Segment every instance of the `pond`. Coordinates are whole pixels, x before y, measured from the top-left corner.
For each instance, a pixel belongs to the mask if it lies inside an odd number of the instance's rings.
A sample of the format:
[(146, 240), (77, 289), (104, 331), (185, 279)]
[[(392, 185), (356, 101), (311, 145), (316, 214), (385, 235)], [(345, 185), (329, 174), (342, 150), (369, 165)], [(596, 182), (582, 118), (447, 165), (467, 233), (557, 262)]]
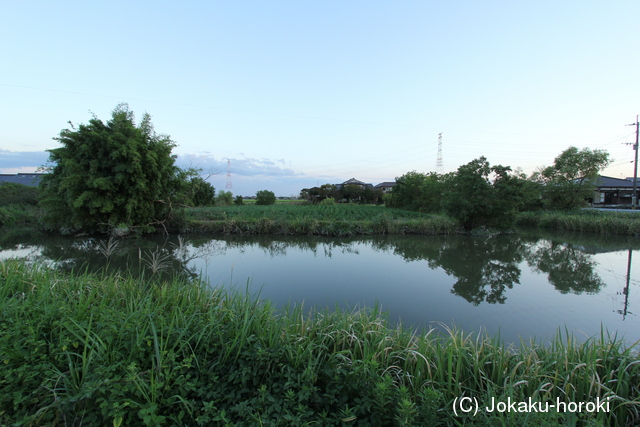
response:
[(455, 327), (469, 333), (485, 330), (491, 335), (498, 334), (508, 343), (535, 338), (539, 343), (548, 340), (560, 329), (574, 334), (581, 339), (600, 335), (602, 329), (632, 343), (640, 339), (640, 239), (633, 237), (548, 233), (524, 230), (509, 236), (437, 236), (397, 235), (338, 238), (263, 235), (243, 236), (156, 236), (110, 242), (100, 237), (75, 237), (37, 236), (15, 230), (0, 234), (0, 260), (13, 257), (45, 262), (63, 269), (126, 269), (135, 275), (178, 275), (193, 278), (200, 276), (212, 286), (230, 287), (256, 294), (280, 307), (290, 304), (303, 304), (307, 307), (355, 309), (378, 306), (387, 313), (392, 326), (399, 322), (411, 329)]

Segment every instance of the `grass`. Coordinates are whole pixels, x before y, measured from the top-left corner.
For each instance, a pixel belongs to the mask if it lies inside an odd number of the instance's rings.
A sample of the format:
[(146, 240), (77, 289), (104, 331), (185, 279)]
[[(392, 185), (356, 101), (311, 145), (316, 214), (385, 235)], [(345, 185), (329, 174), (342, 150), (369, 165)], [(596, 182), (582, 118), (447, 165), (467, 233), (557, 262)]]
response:
[(196, 232), (209, 232), (231, 234), (293, 234), (339, 236), (345, 236), (363, 234), (452, 234), (460, 231), (454, 220), (448, 218), (415, 212), (370, 205), (337, 204), (333, 205), (311, 205), (277, 204), (266, 206), (251, 205), (190, 209), (187, 213), (185, 231)]
[(631, 212), (606, 212), (591, 210), (580, 210), (582, 211), (562, 212), (551, 211), (529, 212), (524, 212), (519, 214), (517, 220), (517, 225), (524, 226), (530, 226), (560, 230), (587, 232), (606, 234), (631, 235), (636, 236), (640, 235), (640, 214)]
[[(356, 311), (318, 311), (295, 305), (277, 315), (269, 302), (243, 292), (230, 292), (211, 288), (198, 281), (160, 281), (157, 274), (137, 281), (123, 273), (91, 274), (82, 271), (67, 276), (41, 266), (6, 260), (0, 268), (0, 425), (235, 425), (577, 425), (633, 425), (640, 422), (640, 360), (636, 348), (605, 332), (582, 343), (565, 331), (548, 343), (524, 342), (518, 349), (505, 347), (499, 338), (448, 329), (443, 335), (432, 329), (419, 334), (401, 328), (389, 329), (385, 315), (376, 309)], [(579, 402), (610, 398), (610, 413), (554, 413), (454, 414), (453, 401), (462, 396), (476, 397), (481, 405), (488, 405), (491, 398), (500, 399)]]

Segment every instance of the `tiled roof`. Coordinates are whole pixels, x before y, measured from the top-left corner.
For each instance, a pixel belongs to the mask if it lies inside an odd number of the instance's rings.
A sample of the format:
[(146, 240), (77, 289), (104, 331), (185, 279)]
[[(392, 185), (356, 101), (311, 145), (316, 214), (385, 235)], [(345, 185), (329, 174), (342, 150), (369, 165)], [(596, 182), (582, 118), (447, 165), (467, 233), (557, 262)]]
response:
[(375, 186), (376, 188), (383, 187), (391, 187), (397, 184), (394, 182), (383, 182), (376, 185)]
[(348, 185), (352, 184), (359, 185), (365, 185), (365, 183), (354, 178), (351, 178), (343, 183), (343, 185)]
[(599, 176), (596, 182), (596, 187), (606, 187), (629, 188), (633, 188), (633, 178), (629, 179), (623, 179), (604, 176)]

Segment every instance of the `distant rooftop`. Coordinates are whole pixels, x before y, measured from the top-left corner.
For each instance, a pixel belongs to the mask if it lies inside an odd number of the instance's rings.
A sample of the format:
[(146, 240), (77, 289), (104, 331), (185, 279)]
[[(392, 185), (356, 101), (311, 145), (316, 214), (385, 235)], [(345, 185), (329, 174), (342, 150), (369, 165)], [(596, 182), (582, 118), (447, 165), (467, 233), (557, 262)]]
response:
[(376, 188), (381, 187), (391, 187), (397, 184), (394, 182), (383, 182), (376, 185), (375, 186)]

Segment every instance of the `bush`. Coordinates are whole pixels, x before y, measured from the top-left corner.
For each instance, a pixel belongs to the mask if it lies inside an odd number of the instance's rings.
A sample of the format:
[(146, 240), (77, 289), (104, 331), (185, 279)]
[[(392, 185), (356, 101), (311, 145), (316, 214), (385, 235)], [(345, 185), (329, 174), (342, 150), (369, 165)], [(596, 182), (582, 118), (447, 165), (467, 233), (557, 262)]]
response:
[(216, 200), (215, 205), (218, 206), (231, 206), (233, 203), (233, 197), (231, 192), (229, 191), (220, 191), (218, 195), (216, 196)]
[(336, 203), (334, 198), (332, 197), (328, 197), (320, 202), (320, 205), (335, 205)]
[(13, 224), (16, 221), (6, 208), (0, 207), (0, 227)]
[(29, 205), (36, 206), (38, 202), (39, 191), (38, 187), (34, 187), (16, 183), (7, 183), (0, 183), (0, 206), (5, 206), (14, 204), (17, 205)]
[(46, 224), (55, 229), (74, 229), (88, 231), (106, 231), (115, 225), (124, 223), (141, 231), (150, 232), (155, 230), (155, 226), (167, 220), (170, 214), (172, 202), (177, 202), (176, 193), (180, 186), (179, 171), (171, 152), (176, 145), (169, 137), (155, 132), (149, 115), (145, 114), (139, 124), (135, 124), (133, 113), (126, 104), (119, 104), (112, 113), (111, 120), (104, 122), (94, 116), (88, 123), (62, 130), (56, 139), (61, 147), (48, 150), (50, 154), (49, 161), (52, 165), (50, 172), (44, 175), (40, 185), (42, 196), (39, 202), (44, 209)]
[(243, 197), (239, 195), (235, 197), (234, 204), (237, 205), (242, 205), (244, 204)]
[(268, 205), (275, 204), (276, 200), (275, 194), (273, 192), (266, 190), (261, 190), (256, 193), (256, 200), (255, 204), (258, 205)]

